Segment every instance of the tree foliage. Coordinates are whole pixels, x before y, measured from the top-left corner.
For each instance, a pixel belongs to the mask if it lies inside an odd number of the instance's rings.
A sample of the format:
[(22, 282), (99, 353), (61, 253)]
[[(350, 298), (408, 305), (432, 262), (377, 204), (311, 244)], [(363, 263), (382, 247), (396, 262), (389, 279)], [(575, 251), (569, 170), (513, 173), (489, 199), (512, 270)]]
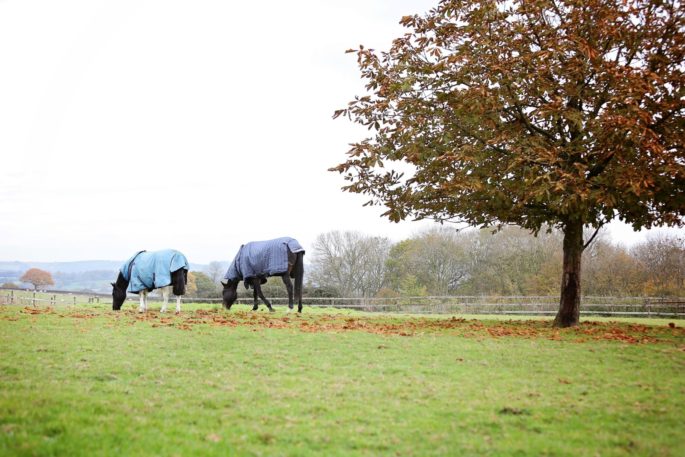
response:
[[(335, 168), (353, 182), (345, 189), (368, 194), (388, 206), (387, 216), (394, 222), (412, 216), (451, 220), (455, 218), (477, 225), (512, 223), (537, 231), (545, 224), (562, 223), (572, 217), (594, 225), (619, 217), (633, 224), (636, 229), (662, 223), (677, 224), (685, 213), (685, 153), (683, 149), (683, 59), (685, 51), (683, 11), (677, 1), (443, 1), (425, 17), (407, 16), (400, 22), (412, 30), (395, 41), (390, 51), (379, 54), (363, 47), (356, 51), (362, 74), (372, 95), (357, 97), (346, 110), (337, 111), (374, 130), (377, 135), (354, 145), (348, 161)], [(382, 166), (398, 160), (415, 166), (411, 177)]]
[(196, 281), (195, 272), (191, 271), (189, 272), (188, 272), (186, 288), (186, 295), (191, 296), (189, 297), (197, 296), (197, 286)]
[(28, 270), (21, 276), (20, 281), (30, 283), (34, 286), (34, 290), (48, 285), (53, 285), (55, 284), (51, 274), (49, 272), (36, 268), (32, 268)]
[(209, 298), (215, 298), (220, 296), (220, 291), (219, 287), (208, 274), (197, 271), (189, 272), (188, 285), (188, 295), (192, 297)]

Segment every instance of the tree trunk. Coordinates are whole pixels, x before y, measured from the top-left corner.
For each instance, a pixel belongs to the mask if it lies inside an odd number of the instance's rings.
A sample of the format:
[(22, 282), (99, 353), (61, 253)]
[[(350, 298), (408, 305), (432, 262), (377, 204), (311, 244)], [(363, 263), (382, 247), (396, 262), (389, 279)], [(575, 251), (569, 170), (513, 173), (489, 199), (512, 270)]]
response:
[(561, 294), (559, 310), (554, 321), (554, 326), (563, 328), (577, 325), (579, 323), (581, 291), (581, 260), (583, 249), (583, 225), (581, 221), (568, 221), (563, 228), (564, 233), (563, 248), (563, 268), (561, 284)]

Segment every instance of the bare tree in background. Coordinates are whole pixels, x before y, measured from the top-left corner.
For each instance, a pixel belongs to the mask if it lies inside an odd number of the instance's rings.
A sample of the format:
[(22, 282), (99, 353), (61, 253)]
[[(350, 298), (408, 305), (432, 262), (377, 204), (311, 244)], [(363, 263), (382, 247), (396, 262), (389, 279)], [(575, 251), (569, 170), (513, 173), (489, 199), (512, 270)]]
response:
[(361, 233), (353, 231), (333, 231), (319, 235), (314, 242), (313, 247), (310, 281), (317, 286), (335, 289), (341, 296), (363, 296), (367, 297), (375, 295), (384, 285), (386, 273), (385, 264), (391, 244), (389, 238), (367, 236)]
[(671, 235), (658, 234), (647, 237), (647, 240), (635, 246), (632, 251), (633, 256), (643, 264), (645, 273), (644, 286), (644, 293), (651, 295), (682, 295), (685, 291), (685, 239)]
[(205, 270), (205, 272), (210, 279), (215, 283), (218, 284), (223, 277), (226, 271), (227, 267), (223, 263), (216, 261), (211, 261)]

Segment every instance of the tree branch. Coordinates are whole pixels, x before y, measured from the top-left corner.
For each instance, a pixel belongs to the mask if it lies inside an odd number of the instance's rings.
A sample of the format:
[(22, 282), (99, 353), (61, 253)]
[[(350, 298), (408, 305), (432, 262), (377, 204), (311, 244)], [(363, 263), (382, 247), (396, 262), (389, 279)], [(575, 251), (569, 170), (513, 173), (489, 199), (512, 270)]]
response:
[(600, 223), (595, 231), (588, 241), (584, 244), (583, 249), (583, 251), (589, 246), (598, 234), (600, 229), (602, 228), (605, 223), (605, 221), (600, 222)]

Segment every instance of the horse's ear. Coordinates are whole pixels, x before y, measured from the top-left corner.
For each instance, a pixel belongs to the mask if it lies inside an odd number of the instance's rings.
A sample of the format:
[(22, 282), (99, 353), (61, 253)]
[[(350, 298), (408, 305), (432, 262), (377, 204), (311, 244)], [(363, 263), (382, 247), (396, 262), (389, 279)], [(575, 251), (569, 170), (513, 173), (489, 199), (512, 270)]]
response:
[(111, 283), (112, 287), (115, 287), (115, 283)]
[(220, 282), (224, 288), (228, 286), (228, 283), (223, 283), (221, 280)]

